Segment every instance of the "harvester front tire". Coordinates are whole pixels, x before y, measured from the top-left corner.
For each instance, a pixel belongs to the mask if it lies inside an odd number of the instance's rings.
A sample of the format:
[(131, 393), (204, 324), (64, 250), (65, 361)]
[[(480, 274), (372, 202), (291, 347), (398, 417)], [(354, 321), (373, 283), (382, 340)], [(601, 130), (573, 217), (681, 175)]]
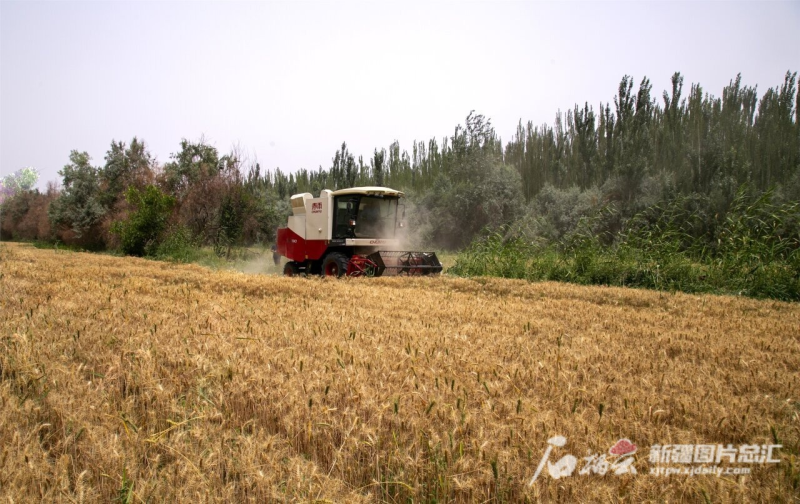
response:
[(284, 267), (284, 276), (290, 277), (299, 275), (300, 271), (299, 267), (296, 262), (287, 262)]
[(346, 274), (349, 261), (349, 258), (344, 254), (337, 252), (332, 252), (325, 257), (322, 264), (322, 276), (329, 276), (340, 277)]

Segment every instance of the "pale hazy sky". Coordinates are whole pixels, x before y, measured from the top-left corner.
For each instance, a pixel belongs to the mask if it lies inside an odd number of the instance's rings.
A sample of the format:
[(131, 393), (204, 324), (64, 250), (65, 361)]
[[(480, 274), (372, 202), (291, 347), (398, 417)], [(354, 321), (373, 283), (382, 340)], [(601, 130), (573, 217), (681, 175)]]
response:
[(509, 140), (519, 120), (552, 123), (557, 110), (587, 101), (595, 107), (613, 98), (622, 75), (649, 76), (658, 99), (675, 70), (685, 75), (684, 95), (694, 81), (716, 96), (739, 71), (745, 84), (758, 86), (759, 94), (782, 83), (786, 70), (800, 71), (800, 2), (763, 1), (757, 2), (291, 2), (19, 2), (0, 0), (0, 175), (31, 165), (42, 172), (40, 187), (57, 178), (72, 149), (89, 151), (95, 165), (102, 165), (112, 139), (128, 142), (137, 135), (163, 164), (184, 138), (194, 140), (203, 135), (224, 154), (236, 143), (265, 168), (327, 168), (343, 139), (354, 154), (368, 158), (375, 147), (386, 147), (396, 139), (410, 152), (413, 140), (447, 137), (472, 109), (489, 117), (503, 141)]

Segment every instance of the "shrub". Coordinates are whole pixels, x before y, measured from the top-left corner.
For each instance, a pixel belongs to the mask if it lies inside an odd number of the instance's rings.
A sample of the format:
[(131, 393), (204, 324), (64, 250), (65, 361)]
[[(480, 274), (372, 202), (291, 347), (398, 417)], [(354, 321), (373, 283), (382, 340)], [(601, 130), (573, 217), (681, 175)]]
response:
[(698, 211), (707, 207), (702, 196), (680, 197), (649, 207), (626, 222), (626, 231), (611, 241), (598, 232), (598, 221), (603, 220), (603, 212), (579, 218), (558, 242), (536, 245), (520, 236), (517, 226), (477, 239), (459, 255), (449, 272), (463, 276), (491, 276), (639, 287), (671, 291), (698, 292), (716, 292), (785, 300), (800, 300), (800, 206), (796, 201), (773, 204), (770, 191), (752, 198), (742, 189), (733, 200), (726, 215), (709, 225), (708, 219), (698, 217)]
[(154, 254), (157, 259), (165, 259), (180, 262), (194, 262), (202, 255), (199, 246), (194, 239), (190, 230), (185, 226), (175, 226), (164, 233), (164, 237), (157, 247)]
[(120, 249), (126, 254), (138, 256), (151, 255), (155, 252), (161, 234), (165, 227), (172, 208), (175, 203), (174, 198), (163, 193), (153, 185), (149, 185), (141, 192), (131, 185), (128, 189), (126, 198), (129, 204), (136, 208), (126, 220), (114, 222), (111, 228), (112, 232), (120, 237)]

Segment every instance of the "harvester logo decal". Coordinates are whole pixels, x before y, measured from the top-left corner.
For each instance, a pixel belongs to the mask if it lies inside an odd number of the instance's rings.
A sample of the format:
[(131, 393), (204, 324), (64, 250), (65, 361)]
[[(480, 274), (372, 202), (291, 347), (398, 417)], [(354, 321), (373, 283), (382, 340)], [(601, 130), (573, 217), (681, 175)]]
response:
[(320, 202), (316, 203), (312, 203), (312, 213), (321, 213), (322, 211), (322, 203)]

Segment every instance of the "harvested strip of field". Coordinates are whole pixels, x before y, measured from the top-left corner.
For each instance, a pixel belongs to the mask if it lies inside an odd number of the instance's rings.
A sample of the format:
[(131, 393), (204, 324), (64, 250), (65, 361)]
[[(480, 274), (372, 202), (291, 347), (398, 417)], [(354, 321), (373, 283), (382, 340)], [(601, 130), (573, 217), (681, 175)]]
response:
[[(35, 249), (26, 245), (4, 244), (0, 246), (0, 495), (18, 501), (184, 501), (303, 500), (358, 501), (457, 500), (655, 500), (770, 501), (798, 499), (800, 430), (800, 306), (780, 302), (493, 279), (403, 278), (333, 280), (250, 275), (136, 259)], [(650, 446), (667, 444), (780, 445), (777, 464), (751, 464), (748, 476), (651, 476)], [(579, 474), (587, 454), (605, 454), (622, 437), (637, 445), (635, 475)], [(564, 435), (567, 445), (552, 449), (551, 463), (570, 453), (579, 460), (572, 476), (554, 480), (545, 467), (534, 484), (528, 487), (551, 437)]]

